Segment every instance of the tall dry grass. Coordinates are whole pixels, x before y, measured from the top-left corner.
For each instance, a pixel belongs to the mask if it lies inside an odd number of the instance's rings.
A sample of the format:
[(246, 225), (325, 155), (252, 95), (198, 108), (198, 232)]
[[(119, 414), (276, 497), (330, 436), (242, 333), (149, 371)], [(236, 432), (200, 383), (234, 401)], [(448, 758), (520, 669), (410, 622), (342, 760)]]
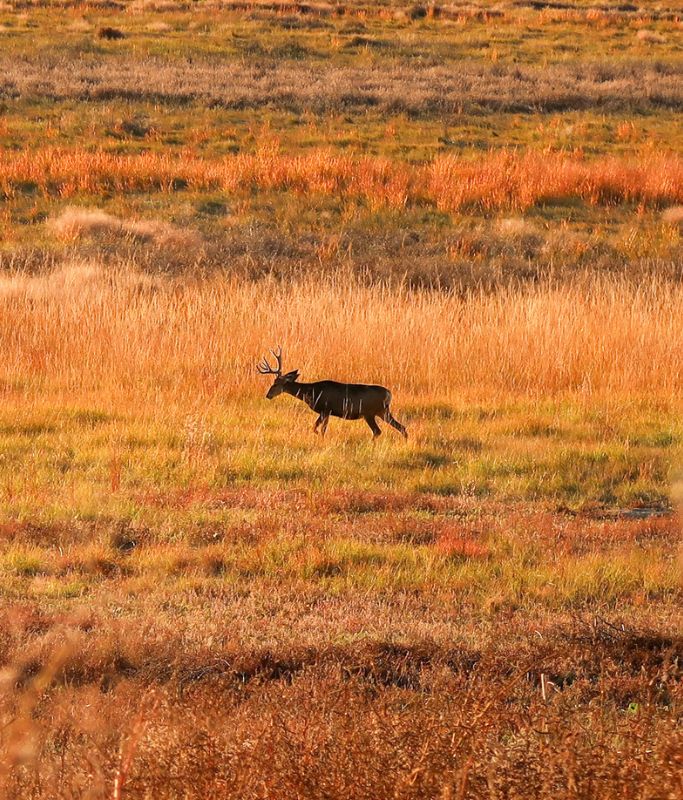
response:
[(178, 282), (107, 270), (98, 264), (72, 264), (44, 276), (6, 275), (0, 282), (0, 376), (5, 386), (31, 392), (48, 390), (169, 393), (179, 398), (242, 397), (263, 391), (263, 379), (255, 374), (254, 362), (266, 348), (280, 342), (285, 351), (285, 366), (302, 368), (304, 379), (333, 378), (384, 382), (407, 395), (433, 397), (531, 394), (549, 396), (570, 392), (619, 395), (644, 394), (675, 399), (683, 393), (683, 287), (651, 279), (639, 286), (624, 281), (591, 279), (582, 285), (509, 290), (466, 298), (447, 293), (361, 286), (343, 280), (320, 282), (311, 279), (285, 285), (269, 280), (245, 282), (223, 277), (193, 282)]
[(636, 156), (585, 159), (581, 153), (499, 150), (477, 157), (441, 156), (424, 165), (411, 165), (380, 157), (347, 155), (320, 148), (298, 156), (281, 152), (277, 142), (265, 142), (253, 153), (239, 154), (209, 161), (187, 152), (179, 156), (152, 152), (129, 155), (73, 149), (46, 148), (13, 152), (0, 150), (0, 195), (10, 198), (23, 191), (27, 185), (46, 194), (66, 198), (81, 194), (99, 195), (108, 192), (170, 192), (182, 189), (232, 192), (252, 189), (338, 196), (361, 199), (372, 208), (400, 208), (410, 204), (429, 204), (449, 212), (466, 208), (523, 210), (539, 203), (576, 198), (595, 204), (638, 203), (657, 205), (683, 203), (683, 159), (679, 155), (646, 149)]

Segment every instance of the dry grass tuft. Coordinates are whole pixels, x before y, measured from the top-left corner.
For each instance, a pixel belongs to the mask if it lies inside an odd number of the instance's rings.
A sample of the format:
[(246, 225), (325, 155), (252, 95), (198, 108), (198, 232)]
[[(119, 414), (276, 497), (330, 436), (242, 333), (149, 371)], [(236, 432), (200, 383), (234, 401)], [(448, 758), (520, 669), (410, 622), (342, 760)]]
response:
[(146, 25), (146, 30), (153, 33), (166, 33), (172, 31), (173, 27), (169, 24), (162, 21), (155, 21)]
[(658, 32), (646, 29), (641, 29), (637, 31), (636, 36), (639, 41), (651, 44), (665, 44), (667, 41), (666, 37)]
[(505, 237), (516, 238), (527, 235), (531, 235), (537, 232), (535, 225), (522, 217), (509, 217), (498, 220), (497, 227), (498, 231)]
[(127, 13), (156, 13), (160, 14), (167, 13), (175, 13), (182, 12), (186, 7), (185, 2), (177, 2), (174, 0), (132, 0), (132, 2), (128, 3), (126, 9)]
[(126, 235), (140, 242), (173, 250), (198, 250), (202, 244), (201, 236), (197, 232), (188, 229), (182, 230), (174, 226), (158, 221), (130, 221), (123, 224)]
[(474, 538), (463, 533), (462, 529), (455, 526), (450, 526), (441, 531), (434, 548), (449, 559), (461, 560), (476, 559), (484, 559), (490, 557), (490, 550), (486, 545)]
[(59, 215), (48, 222), (49, 229), (60, 238), (67, 240), (74, 240), (84, 236), (97, 236), (117, 234), (121, 233), (123, 228), (121, 221), (109, 214), (97, 209), (88, 209), (77, 207), (67, 207)]
[(69, 30), (77, 32), (84, 32), (92, 30), (92, 25), (86, 18), (80, 17), (81, 18), (76, 18), (71, 21), (68, 26)]
[(661, 215), (664, 222), (674, 226), (683, 227), (683, 205), (677, 205), (664, 210)]
[(85, 209), (77, 207), (67, 207), (59, 215), (48, 222), (48, 227), (59, 237), (66, 240), (74, 240), (84, 237), (109, 238), (124, 237), (139, 243), (172, 250), (193, 251), (198, 250), (203, 243), (199, 234), (191, 230), (182, 230), (167, 223), (150, 220), (122, 220), (97, 209)]

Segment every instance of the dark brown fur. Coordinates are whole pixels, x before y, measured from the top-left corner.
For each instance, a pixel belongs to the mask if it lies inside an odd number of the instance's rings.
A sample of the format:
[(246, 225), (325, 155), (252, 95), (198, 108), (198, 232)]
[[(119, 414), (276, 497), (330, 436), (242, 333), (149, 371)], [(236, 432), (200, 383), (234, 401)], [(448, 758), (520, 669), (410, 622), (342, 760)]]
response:
[(382, 433), (377, 421), (378, 417), (388, 423), (407, 438), (406, 428), (392, 416), (390, 409), (392, 396), (390, 390), (378, 385), (352, 384), (326, 380), (310, 383), (298, 382), (299, 372), (295, 370), (285, 374), (281, 373), (281, 350), (274, 353), (278, 362), (277, 368), (273, 370), (265, 359), (259, 366), (259, 371), (263, 374), (274, 374), (276, 377), (266, 396), (270, 400), (284, 392), (303, 401), (319, 415), (314, 425), (314, 434), (319, 432), (324, 436), (330, 416), (350, 420), (365, 419), (372, 431), (374, 439)]

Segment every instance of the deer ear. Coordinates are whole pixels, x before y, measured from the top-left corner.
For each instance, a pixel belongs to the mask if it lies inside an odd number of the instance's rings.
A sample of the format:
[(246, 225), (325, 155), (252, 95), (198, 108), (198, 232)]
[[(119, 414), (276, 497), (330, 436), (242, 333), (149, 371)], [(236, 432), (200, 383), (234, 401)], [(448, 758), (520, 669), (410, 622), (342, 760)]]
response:
[(299, 370), (294, 370), (282, 375), (282, 379), (289, 382), (298, 380), (299, 375)]

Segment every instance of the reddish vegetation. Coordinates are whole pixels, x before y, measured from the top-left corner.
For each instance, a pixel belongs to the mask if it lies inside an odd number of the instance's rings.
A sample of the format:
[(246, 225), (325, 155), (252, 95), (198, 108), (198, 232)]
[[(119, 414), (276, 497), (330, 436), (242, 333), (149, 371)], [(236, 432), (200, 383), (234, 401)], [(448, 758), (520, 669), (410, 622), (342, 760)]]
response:
[(193, 647), (170, 629), (129, 626), (112, 631), (110, 620), (74, 619), (67, 630), (59, 616), (21, 609), (1, 619), (3, 662), (18, 644), (24, 654), (12, 677), (18, 692), (2, 697), (2, 755), (7, 769), (0, 776), (4, 798), (63, 798), (81, 796), (85, 785), (95, 797), (278, 798), (496, 798), (509, 791), (525, 797), (625, 798), (679, 796), (683, 738), (668, 710), (680, 702), (681, 641), (649, 631), (615, 627), (602, 621), (551, 627), (519, 616), (492, 630), (490, 641), (480, 647), (459, 643), (367, 641), (346, 644), (276, 648)]
[(468, 536), (463, 536), (460, 530), (456, 527), (448, 526), (441, 531), (436, 542), (436, 549), (448, 558), (477, 559), (489, 557), (490, 551), (487, 546)]
[(577, 197), (592, 204), (640, 203), (657, 206), (683, 202), (683, 160), (679, 155), (646, 151), (635, 157), (610, 157), (588, 160), (580, 153), (503, 150), (491, 152), (482, 157), (442, 156), (423, 166), (413, 166), (378, 157), (342, 155), (329, 150), (315, 150), (303, 155), (284, 154), (274, 145), (264, 145), (255, 153), (230, 156), (220, 160), (205, 160), (189, 153), (180, 157), (151, 153), (130, 155), (50, 148), (19, 153), (0, 151), (0, 193), (12, 198), (28, 182), (45, 193), (66, 198), (82, 193), (157, 191), (168, 192), (182, 189), (240, 191), (253, 189), (339, 196), (363, 200), (372, 208), (389, 207), (400, 208), (413, 203), (431, 205), (448, 212), (467, 208), (523, 210), (537, 204)]

